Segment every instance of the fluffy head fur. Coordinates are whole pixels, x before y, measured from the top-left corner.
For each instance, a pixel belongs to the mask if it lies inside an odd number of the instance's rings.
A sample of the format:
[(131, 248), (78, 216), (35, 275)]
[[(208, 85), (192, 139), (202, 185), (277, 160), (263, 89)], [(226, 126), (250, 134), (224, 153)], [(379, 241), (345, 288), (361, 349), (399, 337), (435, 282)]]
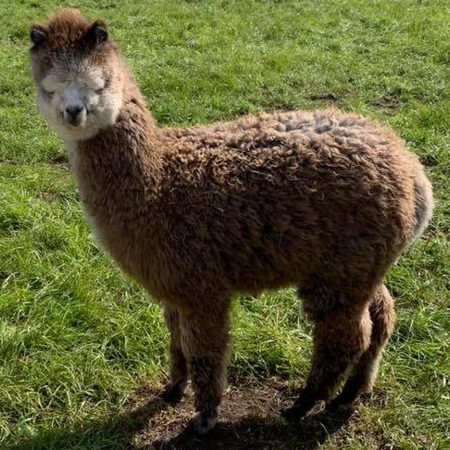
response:
[[(105, 35), (106, 26), (99, 22), (90, 23), (72, 10), (55, 15), (46, 26), (33, 26), (30, 36), (34, 44), (31, 54), (33, 76), (38, 88), (39, 107), (72, 150), (71, 161), (85, 209), (100, 242), (121, 267), (164, 304), (166, 321), (171, 333), (171, 384), (166, 395), (170, 400), (181, 397), (189, 373), (196, 394), (197, 430), (205, 433), (215, 421), (222, 391), (229, 334), (227, 314), (231, 295), (237, 291), (256, 291), (296, 284), (307, 316), (315, 323), (312, 371), (300, 398), (286, 414), (290, 417), (305, 414), (319, 398), (329, 402), (342, 379), (348, 378), (338, 402), (350, 402), (361, 392), (371, 389), (382, 351), (392, 331), (394, 316), (392, 300), (382, 281), (390, 266), (409, 243), (426, 228), (433, 207), (431, 187), (417, 158), (406, 151), (404, 144), (393, 132), (362, 118), (333, 111), (311, 113), (300, 111), (241, 118), (227, 123), (181, 129), (158, 129), (114, 44)], [(86, 108), (86, 115), (76, 124), (67, 124), (66, 105)]]
[(93, 136), (100, 130), (114, 124), (122, 104), (121, 74), (123, 72), (116, 45), (109, 39), (105, 24), (101, 21), (90, 22), (85, 19), (75, 10), (66, 10), (54, 16), (46, 26), (35, 24), (31, 26), (30, 35), (33, 45), (31, 52), (31, 64), (33, 77), (38, 89), (38, 107), (58, 134), (64, 139), (87, 139)]

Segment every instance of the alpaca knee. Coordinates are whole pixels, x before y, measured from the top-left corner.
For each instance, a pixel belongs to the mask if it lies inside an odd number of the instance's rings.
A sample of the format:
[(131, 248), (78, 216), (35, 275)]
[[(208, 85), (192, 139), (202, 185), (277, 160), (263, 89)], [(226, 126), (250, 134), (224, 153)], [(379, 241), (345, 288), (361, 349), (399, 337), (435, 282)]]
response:
[(368, 309), (364, 309), (362, 313), (356, 314), (344, 312), (338, 315), (330, 317), (316, 323), (314, 334), (314, 347), (317, 354), (318, 364), (334, 364), (338, 365), (341, 364), (350, 364), (354, 359), (359, 357), (370, 346), (372, 327), (372, 323)]

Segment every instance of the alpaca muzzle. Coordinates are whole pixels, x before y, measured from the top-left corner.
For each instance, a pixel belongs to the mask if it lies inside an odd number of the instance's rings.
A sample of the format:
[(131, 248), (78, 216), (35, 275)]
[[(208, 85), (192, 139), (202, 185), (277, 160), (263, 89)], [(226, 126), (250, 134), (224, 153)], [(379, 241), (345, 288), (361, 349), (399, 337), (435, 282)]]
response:
[(72, 105), (68, 105), (64, 108), (64, 112), (63, 114), (65, 122), (70, 125), (75, 126), (80, 126), (85, 120), (87, 113), (86, 108), (81, 104), (74, 104)]

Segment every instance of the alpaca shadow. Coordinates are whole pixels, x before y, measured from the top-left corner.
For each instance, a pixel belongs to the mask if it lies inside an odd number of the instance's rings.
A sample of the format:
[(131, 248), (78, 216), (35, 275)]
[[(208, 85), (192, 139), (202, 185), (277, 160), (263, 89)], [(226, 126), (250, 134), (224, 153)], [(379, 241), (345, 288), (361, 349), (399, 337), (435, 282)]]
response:
[(151, 421), (158, 422), (163, 418), (156, 417), (169, 407), (160, 397), (153, 397), (146, 403), (109, 421), (86, 423), (74, 430), (56, 429), (45, 432), (33, 439), (20, 445), (1, 447), (5, 450), (36, 450), (59, 449), (93, 450), (98, 449), (133, 450), (211, 450), (216, 449), (239, 450), (313, 450), (317, 448), (346, 424), (355, 410), (350, 408), (331, 413), (326, 411), (306, 418), (295, 424), (288, 423), (276, 416), (263, 417), (253, 416), (244, 416), (239, 421), (220, 422), (207, 436), (199, 437), (194, 433), (192, 423), (182, 428), (182, 431), (175, 433), (168, 439), (145, 439)]
[(206, 436), (200, 437), (194, 433), (192, 423), (178, 435), (168, 440), (159, 440), (133, 448), (133, 450), (208, 450), (216, 449), (239, 450), (312, 450), (316, 449), (347, 424), (354, 411), (351, 406), (338, 411), (332, 412), (325, 411), (308, 417), (296, 423), (288, 423), (278, 417), (264, 417), (252, 416), (244, 417), (236, 422), (221, 422), (210, 432)]

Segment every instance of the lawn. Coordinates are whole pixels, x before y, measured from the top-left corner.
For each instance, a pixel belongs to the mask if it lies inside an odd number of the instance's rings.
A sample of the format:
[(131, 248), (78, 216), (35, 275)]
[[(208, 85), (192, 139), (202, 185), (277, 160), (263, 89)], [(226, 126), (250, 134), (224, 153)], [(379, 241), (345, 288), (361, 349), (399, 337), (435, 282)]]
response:
[[(0, 29), (0, 449), (195, 449), (199, 448), (419, 450), (450, 449), (450, 8), (448, 0), (306, 0), (302, 1), (226, 0), (147, 0), (11, 1), (1, 0)], [(275, 407), (306, 379), (311, 349), (310, 328), (291, 289), (256, 297), (237, 297), (233, 305), (233, 345), (228, 372), (233, 387), (228, 395), (231, 406), (216, 434), (204, 441), (163, 428), (193, 410), (189, 401), (178, 409), (160, 412), (145, 404), (154, 395), (168, 368), (167, 335), (159, 307), (150, 301), (144, 291), (121, 274), (97, 246), (85, 222), (62, 144), (37, 113), (28, 65), (28, 23), (44, 20), (62, 5), (79, 7), (88, 17), (105, 19), (133, 71), (152, 111), (161, 127), (205, 123), (263, 111), (320, 108), (331, 106), (369, 116), (395, 129), (422, 161), (433, 184), (437, 203), (434, 218), (425, 235), (407, 251), (388, 275), (388, 287), (395, 296), (398, 317), (396, 328), (386, 353), (373, 397), (356, 405), (355, 411), (337, 426), (331, 417), (309, 418), (295, 429), (277, 419)], [(248, 396), (258, 406), (259, 416), (247, 405)], [(244, 446), (246, 432), (251, 438)]]

